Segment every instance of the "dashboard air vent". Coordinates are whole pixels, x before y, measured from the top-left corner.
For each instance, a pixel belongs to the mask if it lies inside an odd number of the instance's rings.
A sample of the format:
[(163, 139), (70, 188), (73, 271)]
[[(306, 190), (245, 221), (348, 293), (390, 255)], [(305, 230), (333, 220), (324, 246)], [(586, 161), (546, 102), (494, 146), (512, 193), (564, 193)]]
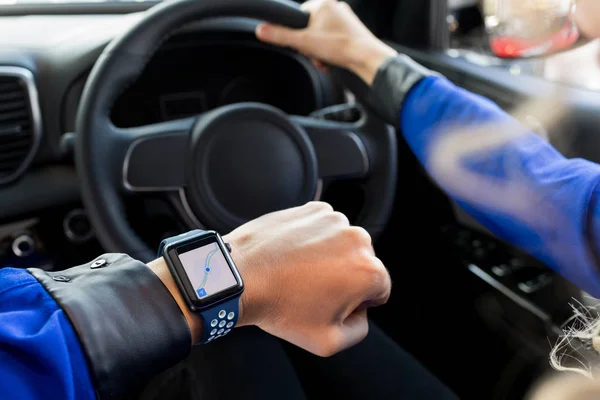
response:
[(39, 143), (40, 133), (40, 114), (37, 94), (32, 73), (26, 69), (18, 67), (6, 67), (0, 66), (0, 184), (6, 183), (19, 177), (30, 164)]

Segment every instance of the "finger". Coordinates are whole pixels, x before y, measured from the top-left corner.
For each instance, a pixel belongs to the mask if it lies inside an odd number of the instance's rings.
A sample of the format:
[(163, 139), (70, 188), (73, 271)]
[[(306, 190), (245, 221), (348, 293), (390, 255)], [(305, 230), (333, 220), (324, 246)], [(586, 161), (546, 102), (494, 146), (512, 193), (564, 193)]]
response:
[(377, 267), (382, 265), (381, 261), (375, 258), (375, 252), (373, 246), (373, 240), (371, 236), (365, 228), (358, 226), (351, 226), (348, 230), (353, 237), (355, 242), (355, 247), (360, 251), (362, 256), (366, 258), (358, 260), (361, 262), (368, 265), (375, 263)]
[(301, 9), (310, 13), (311, 12), (317, 9), (323, 5), (325, 3), (334, 3), (337, 1), (335, 0), (311, 0), (306, 2), (301, 5)]
[(328, 66), (324, 63), (321, 61), (317, 59), (311, 59), (313, 66), (319, 70), (320, 72), (324, 73), (328, 72)]
[(322, 66), (319, 70), (321, 73), (326, 74), (329, 72), (329, 67), (325, 66)]
[(351, 347), (363, 340), (367, 336), (369, 328), (366, 311), (357, 311), (350, 315), (340, 323), (329, 327), (326, 331), (322, 332), (314, 339), (313, 344), (308, 350), (322, 357), (329, 357), (334, 355), (339, 352)]
[(363, 340), (367, 335), (369, 330), (367, 314), (366, 310), (360, 310), (352, 313), (343, 321), (340, 332), (341, 338), (341, 348), (337, 351), (341, 351), (357, 344)]
[(301, 42), (302, 30), (291, 29), (277, 25), (267, 24), (260, 24), (256, 30), (256, 35), (259, 40), (276, 45), (297, 48)]
[(320, 201), (312, 201), (302, 205), (294, 208), (298, 213), (300, 215), (314, 215), (321, 216), (321, 214), (328, 214), (334, 212), (333, 207), (328, 203)]
[(390, 276), (382, 261), (375, 257), (373, 257), (371, 262), (376, 265), (376, 267), (371, 277), (370, 288), (367, 292), (367, 294), (360, 307), (363, 308), (370, 308), (380, 306), (387, 303), (391, 294), (391, 290), (392, 284)]

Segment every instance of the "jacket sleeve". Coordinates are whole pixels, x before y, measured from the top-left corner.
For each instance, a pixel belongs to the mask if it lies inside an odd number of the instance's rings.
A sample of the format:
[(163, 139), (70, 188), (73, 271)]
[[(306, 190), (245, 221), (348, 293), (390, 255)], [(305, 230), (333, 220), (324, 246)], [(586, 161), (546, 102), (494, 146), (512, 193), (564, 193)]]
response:
[(565, 158), (550, 144), (521, 125), (491, 101), (457, 87), (443, 77), (422, 73), (420, 78), (407, 86), (397, 77), (409, 75), (391, 71), (412, 68), (399, 58), (391, 60), (382, 67), (375, 79), (373, 89), (378, 98), (392, 99), (395, 118), (391, 123), (400, 127), (406, 141), (429, 174), (443, 190), (489, 230), (502, 239), (534, 256), (593, 296), (600, 297), (600, 269), (597, 262), (600, 246), (600, 166), (587, 160)]
[(186, 357), (191, 346), (191, 336), (185, 319), (176, 302), (158, 277), (143, 263), (121, 254), (105, 254), (89, 263), (60, 272), (49, 272), (32, 268), (28, 270), (0, 269), (0, 398), (37, 399), (86, 399), (90, 398), (111, 399), (121, 398), (148, 382), (152, 377)]
[(83, 351), (76, 334), (65, 313), (32, 275), (25, 270), (6, 268), (0, 270), (0, 399), (94, 399), (95, 394)]

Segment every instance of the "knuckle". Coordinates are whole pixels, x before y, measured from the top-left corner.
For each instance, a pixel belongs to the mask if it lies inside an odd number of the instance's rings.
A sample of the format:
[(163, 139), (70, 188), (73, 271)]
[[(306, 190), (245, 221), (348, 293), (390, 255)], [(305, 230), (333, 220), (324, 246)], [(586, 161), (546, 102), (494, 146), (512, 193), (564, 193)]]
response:
[(341, 335), (334, 331), (332, 331), (321, 338), (320, 342), (318, 347), (317, 354), (322, 357), (330, 357), (334, 355), (340, 351), (343, 347)]
[(372, 243), (372, 239), (369, 233), (365, 229), (361, 227), (352, 226), (347, 230), (347, 234), (352, 241), (360, 246), (370, 246)]
[(329, 221), (333, 224), (337, 224), (347, 226), (349, 225), (349, 221), (347, 217), (343, 213), (335, 211), (333, 211), (328, 213), (326, 217), (327, 217)]
[(325, 202), (316, 201), (312, 201), (308, 203), (307, 204), (307, 208), (308, 207), (315, 211), (327, 211), (331, 212), (333, 211), (333, 207), (329, 204)]
[(317, 353), (316, 353), (318, 356), (327, 358), (332, 356), (337, 353), (330, 347), (325, 346), (321, 345), (317, 351)]
[(380, 303), (383, 304), (387, 303), (391, 295), (391, 291), (392, 287), (391, 282), (389, 275), (386, 270), (386, 272), (379, 283), (380, 287), (379, 286), (380, 292)]
[(382, 289), (382, 291), (388, 290), (391, 286), (391, 282), (390, 278), (389, 273), (381, 260), (374, 256), (370, 256), (367, 261), (368, 265), (368, 271), (370, 284), (372, 287), (376, 287)]

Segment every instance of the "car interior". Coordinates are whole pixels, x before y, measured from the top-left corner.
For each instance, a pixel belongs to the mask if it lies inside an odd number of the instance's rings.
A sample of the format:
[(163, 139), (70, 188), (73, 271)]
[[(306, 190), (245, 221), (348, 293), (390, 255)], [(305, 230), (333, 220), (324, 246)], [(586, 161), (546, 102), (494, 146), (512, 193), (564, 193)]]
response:
[[(162, 4), (151, 0), (131, 2), (0, 2), (0, 267), (63, 269), (87, 262), (104, 252), (127, 252), (147, 262), (162, 239), (200, 226), (225, 233), (259, 215), (315, 200), (325, 201), (373, 234), (375, 250), (390, 271), (394, 287), (389, 303), (370, 312), (371, 319), (463, 399), (523, 399), (533, 383), (549, 371), (548, 356), (572, 310), (570, 303), (587, 301), (585, 294), (535, 259), (493, 236), (436, 187), (395, 129), (382, 123), (371, 111), (359, 83), (343, 71), (320, 71), (303, 55), (260, 43), (253, 35), (261, 14), (294, 26), (298, 16), (252, 11), (187, 15), (185, 25), (138, 25), (147, 11)], [(485, 30), (480, 1), (452, 5), (445, 0), (347, 0), (370, 29), (393, 47), (466, 89), (489, 98), (508, 111), (561, 85), (526, 71), (529, 63), (496, 60), (483, 45)], [(600, 93), (580, 87), (565, 87), (569, 115), (559, 126), (537, 128), (551, 140), (569, 131), (568, 143), (558, 140), (554, 145), (567, 156), (600, 162), (600, 141), (595, 132), (600, 123)]]

